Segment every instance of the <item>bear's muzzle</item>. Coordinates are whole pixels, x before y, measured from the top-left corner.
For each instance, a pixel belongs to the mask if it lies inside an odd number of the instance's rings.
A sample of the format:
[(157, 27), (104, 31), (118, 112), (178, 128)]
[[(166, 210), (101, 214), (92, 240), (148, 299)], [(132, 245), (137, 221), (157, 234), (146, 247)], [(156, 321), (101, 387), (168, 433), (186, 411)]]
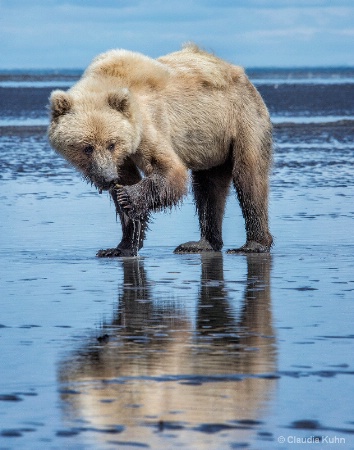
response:
[(92, 156), (92, 161), (88, 169), (87, 176), (92, 183), (100, 190), (109, 190), (111, 186), (117, 183), (118, 179), (118, 171), (114, 161), (111, 154), (107, 153), (97, 153)]

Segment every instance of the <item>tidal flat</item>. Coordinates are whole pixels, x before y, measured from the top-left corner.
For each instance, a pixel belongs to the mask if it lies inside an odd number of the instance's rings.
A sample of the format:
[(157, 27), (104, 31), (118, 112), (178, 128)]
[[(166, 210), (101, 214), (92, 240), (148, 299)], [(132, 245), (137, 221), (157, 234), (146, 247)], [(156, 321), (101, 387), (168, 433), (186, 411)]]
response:
[(353, 122), (345, 117), (353, 111), (328, 111), (331, 120), (303, 120), (281, 119), (281, 107), (270, 94), (271, 86), (266, 84), (262, 91), (274, 117), (275, 155), (271, 179), (270, 226), (276, 242), (270, 255), (228, 255), (225, 250), (242, 245), (245, 239), (243, 219), (233, 191), (229, 194), (224, 224), (224, 249), (220, 253), (200, 255), (175, 255), (172, 250), (180, 243), (199, 237), (192, 196), (188, 196), (180, 209), (154, 215), (145, 245), (137, 258), (100, 259), (95, 256), (97, 249), (115, 246), (120, 240), (119, 224), (115, 220), (114, 206), (107, 194), (100, 195), (49, 148), (44, 125), (0, 124), (0, 235), (1, 337), (0, 380), (0, 449), (141, 449), (261, 449), (316, 448), (354, 448), (354, 150)]

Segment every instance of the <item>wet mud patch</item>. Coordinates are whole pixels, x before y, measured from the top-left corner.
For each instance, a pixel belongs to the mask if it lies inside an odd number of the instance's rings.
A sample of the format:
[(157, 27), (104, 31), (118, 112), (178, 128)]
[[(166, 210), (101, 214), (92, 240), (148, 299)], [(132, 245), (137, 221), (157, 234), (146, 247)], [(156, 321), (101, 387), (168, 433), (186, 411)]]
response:
[(322, 428), (319, 422), (314, 420), (297, 420), (299, 421), (295, 421), (291, 424), (290, 428), (298, 429), (313, 430), (321, 429)]
[(299, 420), (292, 422), (288, 428), (294, 429), (305, 430), (313, 430), (325, 432), (331, 432), (343, 434), (354, 434), (354, 428), (341, 428), (326, 426), (322, 425), (319, 421), (314, 420), (302, 419), (303, 420)]
[(74, 429), (75, 430), (70, 429), (68, 430), (60, 430), (56, 432), (56, 436), (61, 437), (72, 437), (78, 435), (81, 431), (82, 430), (78, 430)]
[[(206, 424), (202, 424), (197, 427), (193, 427), (193, 431), (197, 431), (202, 433), (211, 434), (223, 432), (228, 431), (239, 428), (239, 427), (232, 425), (220, 423), (210, 423)], [(241, 429), (246, 429), (243, 427), (241, 427)], [(245, 428), (248, 429), (250, 428)]]
[(17, 402), (22, 401), (22, 399), (19, 395), (13, 394), (0, 394), (0, 401), (13, 402)]
[(124, 427), (119, 425), (115, 425), (117, 426), (112, 426), (103, 428), (89, 427), (77, 427), (68, 429), (60, 430), (56, 431), (56, 436), (61, 437), (70, 437), (75, 436), (81, 433), (90, 433), (109, 434), (109, 435), (122, 433), (124, 431)]
[(29, 433), (34, 432), (37, 430), (33, 428), (20, 428), (18, 429), (9, 429), (1, 430), (0, 432), (0, 436), (4, 437), (8, 437), (13, 438), (23, 437), (25, 433)]
[(211, 423), (201, 424), (196, 427), (192, 428), (194, 432), (195, 431), (210, 434), (225, 432), (233, 430), (256, 430), (265, 424), (261, 421), (249, 419), (243, 419), (241, 420), (232, 421), (229, 423)]
[(136, 449), (143, 448), (151, 448), (151, 446), (145, 443), (130, 441), (125, 441), (109, 440), (108, 442), (107, 440), (107, 444), (116, 446), (119, 448), (138, 448)]

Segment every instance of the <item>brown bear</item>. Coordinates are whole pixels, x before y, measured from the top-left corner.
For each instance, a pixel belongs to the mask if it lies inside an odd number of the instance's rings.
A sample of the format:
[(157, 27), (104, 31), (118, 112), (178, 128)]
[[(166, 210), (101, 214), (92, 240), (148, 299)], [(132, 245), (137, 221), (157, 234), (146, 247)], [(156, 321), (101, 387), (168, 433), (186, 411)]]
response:
[(267, 109), (259, 93), (249, 80), (242, 68), (228, 63), (192, 44), (188, 44), (181, 50), (154, 60), (141, 54), (124, 50), (111, 50), (96, 57), (76, 84), (66, 92), (57, 89), (51, 93), (51, 122), (49, 128), (49, 138), (52, 146), (82, 173), (85, 178), (100, 190), (109, 190), (122, 223), (122, 239), (116, 248), (98, 251), (99, 257), (135, 256), (142, 247), (150, 214), (178, 204), (187, 192), (189, 170), (191, 171), (192, 185), (199, 221), (201, 236), (199, 241), (186, 242), (175, 249), (176, 253), (192, 253), (222, 250), (222, 224), (226, 199), (231, 181), (235, 188), (245, 221), (246, 243), (241, 248), (229, 250), (228, 253), (269, 252), (273, 241), (268, 225), (268, 202), (269, 174), (272, 158), (272, 127)]

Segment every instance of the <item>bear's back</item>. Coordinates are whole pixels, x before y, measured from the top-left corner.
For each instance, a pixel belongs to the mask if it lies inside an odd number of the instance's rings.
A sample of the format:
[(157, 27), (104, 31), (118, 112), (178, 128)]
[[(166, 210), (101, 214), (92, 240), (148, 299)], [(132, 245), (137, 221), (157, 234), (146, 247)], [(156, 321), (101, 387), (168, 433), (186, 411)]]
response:
[(111, 84), (123, 86), (135, 90), (148, 90), (159, 91), (164, 90), (169, 84), (197, 88), (201, 87), (223, 89), (245, 78), (244, 70), (240, 67), (232, 65), (200, 49), (196, 45), (188, 44), (181, 50), (156, 59), (151, 58), (139, 53), (125, 50), (111, 50), (97, 56), (87, 68), (82, 78), (84, 84), (93, 82), (97, 83), (106, 82), (107, 86)]
[(170, 68), (172, 72), (180, 81), (184, 81), (189, 85), (198, 85), (210, 88), (222, 89), (226, 88), (235, 82), (245, 78), (245, 74), (243, 68), (232, 65), (221, 59), (213, 55), (202, 50), (194, 44), (187, 44), (182, 50), (160, 57), (157, 61), (161, 62)]

